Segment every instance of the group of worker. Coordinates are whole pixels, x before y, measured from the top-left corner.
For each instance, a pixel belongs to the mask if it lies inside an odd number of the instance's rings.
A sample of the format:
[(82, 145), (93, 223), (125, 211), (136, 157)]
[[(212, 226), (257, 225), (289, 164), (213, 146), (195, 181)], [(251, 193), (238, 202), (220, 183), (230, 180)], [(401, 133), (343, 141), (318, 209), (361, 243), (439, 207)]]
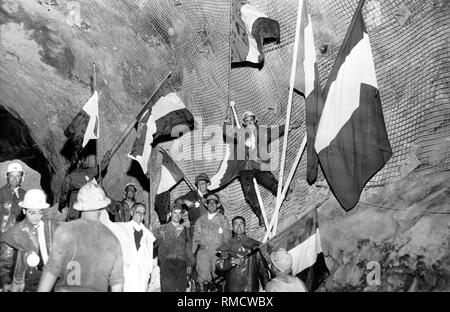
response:
[[(112, 201), (96, 181), (98, 170), (93, 157), (84, 157), (77, 168), (66, 176), (62, 185), (58, 210), (67, 212), (66, 222), (57, 222), (46, 217), (46, 211), (50, 206), (43, 191), (39, 189), (24, 190), (21, 186), (25, 173), (19, 163), (13, 162), (6, 168), (7, 183), (0, 191), (0, 290), (17, 292), (26, 291), (144, 291), (160, 290), (166, 292), (203, 291), (253, 292), (262, 290), (279, 291), (306, 291), (305, 285), (296, 277), (291, 275), (292, 258), (286, 250), (281, 249), (272, 253), (269, 266), (259, 249), (260, 243), (246, 235), (246, 220), (241, 216), (234, 216), (230, 224), (219, 196), (207, 190), (211, 180), (206, 173), (200, 173), (195, 180), (195, 189), (172, 202), (168, 221), (151, 232), (144, 224), (144, 216), (148, 211), (146, 205), (135, 200), (137, 188), (133, 183), (125, 184), (122, 201)], [(246, 112), (242, 118), (246, 133), (234, 132), (234, 140), (243, 140), (246, 147), (245, 158), (238, 171), (245, 197), (262, 226), (263, 222), (252, 179), (256, 179), (275, 194), (278, 183), (269, 169), (263, 169), (269, 157), (259, 149), (261, 139), (268, 145), (271, 135), (261, 135), (254, 113)], [(100, 170), (104, 170), (108, 163), (102, 163)], [(189, 222), (183, 220), (186, 211)], [(279, 132), (283, 133), (285, 127), (280, 127)]]

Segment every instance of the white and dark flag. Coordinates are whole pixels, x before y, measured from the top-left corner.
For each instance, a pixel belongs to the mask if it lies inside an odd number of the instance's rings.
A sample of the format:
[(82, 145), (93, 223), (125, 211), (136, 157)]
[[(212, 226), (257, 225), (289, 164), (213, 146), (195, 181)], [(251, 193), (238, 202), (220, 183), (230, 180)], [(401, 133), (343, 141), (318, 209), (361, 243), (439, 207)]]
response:
[(280, 37), (280, 29), (279, 24), (276, 20), (272, 19), (254, 7), (248, 4), (242, 4), (242, 0), (232, 0), (232, 28), (231, 37), (231, 63), (249, 62), (252, 63), (262, 63), (264, 59), (263, 47), (264, 39), (270, 38), (279, 41)]
[(170, 190), (176, 185), (184, 178), (184, 174), (169, 155), (169, 154), (161, 148), (163, 155), (159, 185), (156, 193), (155, 200), (155, 209), (158, 215), (161, 224), (167, 223), (167, 216), (170, 210)]
[(329, 275), (329, 271), (326, 265), (321, 246), (320, 234), (318, 220), (317, 209), (314, 209), (303, 217), (293, 223), (287, 228), (273, 237), (265, 244), (261, 246), (261, 251), (265, 257), (266, 261), (270, 262), (270, 254), (280, 248), (284, 248), (291, 254), (293, 261), (292, 270), (292, 274), (298, 276), (305, 284), (309, 292), (317, 289), (320, 285)]
[(148, 162), (153, 144), (165, 140), (169, 140), (175, 138), (174, 133), (177, 137), (180, 132), (173, 133), (175, 128), (181, 126), (185, 126), (192, 130), (194, 127), (194, 117), (182, 101), (175, 92), (172, 92), (162, 97), (147, 110), (141, 117), (138, 123), (138, 135), (134, 143), (131, 151), (128, 157), (137, 161), (141, 166), (144, 173), (147, 173)]
[(79, 151), (86, 146), (90, 139), (99, 139), (99, 117), (98, 98), (98, 94), (95, 90), (93, 94), (83, 107), (66, 129), (64, 133), (67, 138), (72, 141), (76, 151)]
[(322, 95), (325, 100), (323, 111), (316, 111), (316, 115), (308, 117), (319, 120), (314, 143), (314, 147), (319, 159), (322, 170), (332, 191), (343, 208), (348, 211), (354, 207), (358, 201), (362, 190), (365, 185), (386, 163), (393, 156), (385, 125), (375, 71), (374, 61), (368, 34), (364, 22), (360, 4), (355, 14), (326, 84)]

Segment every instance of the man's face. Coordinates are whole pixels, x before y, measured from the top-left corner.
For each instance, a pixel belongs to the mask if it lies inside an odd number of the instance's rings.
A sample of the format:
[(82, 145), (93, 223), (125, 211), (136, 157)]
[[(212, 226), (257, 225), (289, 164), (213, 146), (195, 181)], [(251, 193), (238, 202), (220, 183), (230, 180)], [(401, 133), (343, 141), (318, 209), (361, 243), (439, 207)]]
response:
[(249, 116), (244, 119), (244, 126), (247, 127), (252, 126), (250, 127), (255, 126), (256, 122), (256, 118), (253, 116)]
[(182, 216), (182, 210), (180, 209), (173, 209), (171, 213), (171, 219), (173, 223), (178, 224), (180, 223)]
[(237, 235), (241, 235), (245, 234), (245, 221), (239, 218), (233, 221), (232, 228), (233, 232)]
[(39, 224), (39, 223), (43, 217), (44, 213), (44, 210), (42, 209), (23, 209), (23, 213), (24, 213), (26, 218), (31, 224), (35, 226)]
[(200, 192), (204, 194), (207, 192), (207, 188), (208, 184), (207, 181), (201, 180), (202, 181), (198, 181), (197, 185)]
[(135, 208), (132, 212), (132, 220), (136, 222), (137, 224), (141, 224), (143, 222), (146, 211), (146, 208), (143, 206), (140, 205), (136, 207)]
[(14, 171), (7, 174), (7, 181), (10, 186), (14, 188), (19, 187), (22, 181), (23, 173), (18, 171)]
[(134, 199), (135, 198), (135, 194), (136, 192), (134, 188), (135, 187), (130, 186), (128, 188), (127, 186), (126, 193), (126, 198), (130, 199)]
[(218, 203), (213, 199), (211, 199), (207, 201), (207, 204), (208, 210), (210, 213), (214, 213), (216, 212), (218, 207)]

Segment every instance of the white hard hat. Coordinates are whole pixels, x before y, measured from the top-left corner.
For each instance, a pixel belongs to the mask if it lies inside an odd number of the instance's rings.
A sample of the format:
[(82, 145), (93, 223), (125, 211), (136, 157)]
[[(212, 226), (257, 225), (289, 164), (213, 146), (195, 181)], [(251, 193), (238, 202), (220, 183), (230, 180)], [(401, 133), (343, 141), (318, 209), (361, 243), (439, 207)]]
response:
[(42, 190), (38, 189), (32, 189), (28, 191), (27, 191), (24, 197), (24, 200), (18, 203), (19, 206), (23, 208), (30, 209), (37, 209), (39, 210), (49, 208), (50, 206), (46, 201), (46, 195)]
[(21, 164), (13, 162), (14, 163), (10, 163), (7, 168), (7, 173), (14, 172), (23, 172), (23, 168), (22, 168)]
[(256, 115), (251, 111), (246, 111), (245, 113), (244, 111), (243, 117), (242, 117), (244, 121), (247, 117), (249, 117), (253, 116), (256, 120)]
[(284, 248), (280, 248), (280, 249), (276, 251), (271, 254), (271, 261), (273, 265), (283, 273), (290, 273), (292, 270), (293, 260), (291, 255)]
[(77, 195), (77, 200), (74, 204), (73, 209), (80, 211), (87, 211), (98, 210), (106, 207), (112, 202), (106, 195), (103, 189), (97, 184), (95, 180), (93, 180), (82, 186)]

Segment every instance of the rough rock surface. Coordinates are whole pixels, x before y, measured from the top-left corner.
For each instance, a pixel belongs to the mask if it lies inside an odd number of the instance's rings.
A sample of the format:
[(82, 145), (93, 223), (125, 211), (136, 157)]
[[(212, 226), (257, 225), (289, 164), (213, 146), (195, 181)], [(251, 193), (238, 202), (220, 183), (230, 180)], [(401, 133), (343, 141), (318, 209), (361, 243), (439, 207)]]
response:
[[(443, 172), (423, 177), (413, 181), (405, 179), (382, 188), (374, 189), (363, 193), (359, 204), (349, 212), (345, 212), (333, 197), (328, 200), (319, 208), (319, 220), (322, 242), (322, 246), (331, 275), (322, 286), (321, 291), (450, 291), (450, 172)], [(374, 269), (378, 265), (372, 261), (377, 261), (381, 269), (378, 281)]]

